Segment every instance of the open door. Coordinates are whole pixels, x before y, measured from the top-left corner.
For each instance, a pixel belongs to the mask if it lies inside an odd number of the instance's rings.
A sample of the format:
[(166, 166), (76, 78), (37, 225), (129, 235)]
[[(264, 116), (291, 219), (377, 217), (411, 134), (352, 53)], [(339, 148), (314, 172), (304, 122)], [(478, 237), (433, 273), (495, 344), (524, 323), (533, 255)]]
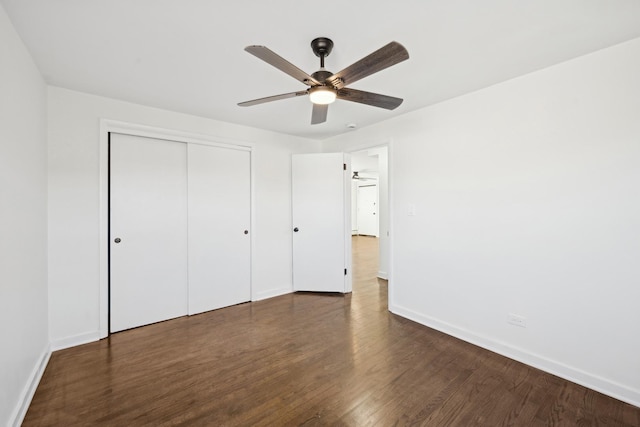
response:
[(350, 166), (349, 155), (342, 153), (322, 153), (318, 154), (297, 154), (292, 157), (293, 276), (294, 291), (338, 292), (344, 293), (351, 292), (351, 218), (350, 207), (351, 193)]

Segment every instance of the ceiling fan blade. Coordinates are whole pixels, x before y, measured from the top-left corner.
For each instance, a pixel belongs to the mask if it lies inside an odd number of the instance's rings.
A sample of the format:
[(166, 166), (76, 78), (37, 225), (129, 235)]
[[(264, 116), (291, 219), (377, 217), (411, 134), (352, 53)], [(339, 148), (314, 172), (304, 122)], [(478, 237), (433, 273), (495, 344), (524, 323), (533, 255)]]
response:
[(259, 58), (278, 69), (293, 77), (304, 84), (311, 86), (321, 85), (321, 83), (297, 67), (264, 46), (253, 45), (245, 48), (245, 51)]
[(318, 124), (322, 123), (326, 121), (328, 109), (328, 105), (314, 104), (313, 105), (311, 122), (312, 126), (314, 124)]
[(294, 92), (278, 95), (266, 97), (238, 103), (238, 105), (243, 107), (256, 105), (268, 102), (284, 99), (291, 98), (308, 94), (307, 90), (303, 91)]
[(339, 89), (356, 81), (410, 58), (408, 52), (400, 43), (394, 41), (358, 61), (339, 72), (333, 75), (326, 80)]
[(339, 89), (336, 95), (338, 99), (361, 103), (390, 110), (397, 108), (403, 101), (403, 99), (374, 93), (347, 88)]

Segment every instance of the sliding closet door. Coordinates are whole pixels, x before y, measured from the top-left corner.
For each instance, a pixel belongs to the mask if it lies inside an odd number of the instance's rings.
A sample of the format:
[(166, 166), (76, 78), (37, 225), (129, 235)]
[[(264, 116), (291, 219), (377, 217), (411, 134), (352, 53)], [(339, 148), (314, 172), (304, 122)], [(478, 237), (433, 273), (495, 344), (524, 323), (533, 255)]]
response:
[(111, 134), (110, 143), (110, 331), (114, 332), (185, 315), (188, 307), (187, 260), (187, 144), (127, 135)]
[(189, 276), (189, 315), (244, 302), (250, 300), (251, 261), (250, 252), (250, 151), (192, 144), (188, 146)]

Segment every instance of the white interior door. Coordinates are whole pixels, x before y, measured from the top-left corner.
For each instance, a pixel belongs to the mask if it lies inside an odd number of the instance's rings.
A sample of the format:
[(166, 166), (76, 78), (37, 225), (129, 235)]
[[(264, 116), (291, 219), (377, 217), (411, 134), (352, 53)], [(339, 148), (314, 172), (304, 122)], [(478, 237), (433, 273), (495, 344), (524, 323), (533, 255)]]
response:
[(251, 299), (250, 290), (251, 273), (250, 240), (250, 152), (225, 148), (193, 144), (189, 144), (188, 148), (189, 266), (189, 315), (248, 301)]
[(128, 135), (111, 134), (110, 145), (110, 331), (115, 332), (180, 316), (187, 314), (187, 181), (186, 144)]
[(350, 256), (351, 248), (351, 234), (350, 211), (346, 209), (350, 203), (350, 170), (348, 158), (344, 153), (294, 154), (292, 160), (293, 254), (293, 284), (296, 291), (351, 292)]
[(357, 221), (358, 227), (358, 234), (361, 235), (378, 236), (379, 231), (378, 218), (378, 192), (377, 185), (368, 185), (364, 186), (359, 186), (357, 192), (357, 213), (358, 217)]

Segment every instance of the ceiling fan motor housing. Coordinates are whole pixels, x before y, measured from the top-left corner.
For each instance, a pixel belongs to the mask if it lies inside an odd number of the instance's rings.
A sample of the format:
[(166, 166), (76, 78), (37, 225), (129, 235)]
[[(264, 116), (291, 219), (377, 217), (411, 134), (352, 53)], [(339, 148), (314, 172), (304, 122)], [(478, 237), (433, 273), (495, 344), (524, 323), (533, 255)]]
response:
[(311, 76), (315, 79), (320, 82), (323, 82), (333, 75), (333, 73), (329, 71), (323, 69), (313, 73)]

